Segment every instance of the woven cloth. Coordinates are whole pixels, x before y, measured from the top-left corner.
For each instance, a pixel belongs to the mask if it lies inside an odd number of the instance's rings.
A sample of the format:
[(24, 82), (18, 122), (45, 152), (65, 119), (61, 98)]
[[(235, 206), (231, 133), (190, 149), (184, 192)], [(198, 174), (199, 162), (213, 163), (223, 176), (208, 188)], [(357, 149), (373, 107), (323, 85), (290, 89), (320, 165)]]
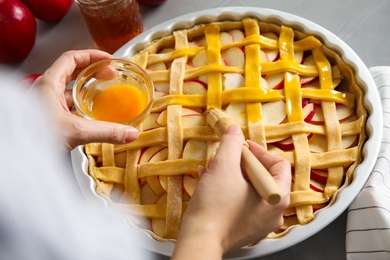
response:
[(390, 67), (371, 67), (370, 71), (376, 83), (381, 99), (383, 110), (383, 124), (384, 126), (381, 147), (378, 157), (372, 172), (366, 184), (355, 200), (350, 206), (348, 210), (346, 237), (346, 256), (348, 260), (373, 259), (377, 260), (386, 259), (390, 259)]

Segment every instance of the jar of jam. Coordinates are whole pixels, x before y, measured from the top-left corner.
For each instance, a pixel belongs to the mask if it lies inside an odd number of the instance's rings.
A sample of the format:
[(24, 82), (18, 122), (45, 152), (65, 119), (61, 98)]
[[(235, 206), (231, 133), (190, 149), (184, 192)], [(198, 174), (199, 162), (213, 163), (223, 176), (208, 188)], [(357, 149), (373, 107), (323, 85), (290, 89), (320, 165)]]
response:
[(131, 39), (140, 34), (143, 30), (143, 22), (137, 0), (76, 0), (83, 16), (83, 18), (94, 41), (97, 47), (97, 48), (112, 54)]

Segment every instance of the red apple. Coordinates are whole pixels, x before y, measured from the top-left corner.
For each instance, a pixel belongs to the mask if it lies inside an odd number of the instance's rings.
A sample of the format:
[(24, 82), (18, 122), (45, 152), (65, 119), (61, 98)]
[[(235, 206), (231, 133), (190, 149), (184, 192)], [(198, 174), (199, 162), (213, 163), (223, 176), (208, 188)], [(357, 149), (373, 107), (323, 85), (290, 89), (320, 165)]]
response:
[[(309, 141), (310, 151), (314, 153), (322, 153), (328, 151), (327, 144), (327, 139), (325, 135), (315, 134), (313, 134), (313, 139), (312, 137)], [(358, 135), (345, 135), (347, 136), (342, 136), (342, 149), (347, 149), (355, 145)]]
[(230, 103), (226, 108), (225, 112), (228, 117), (232, 119), (238, 124), (242, 126), (246, 126), (247, 125), (246, 110), (246, 103)]
[(161, 92), (167, 94), (169, 93), (169, 87), (170, 87), (168, 82), (158, 82), (154, 83), (154, 85), (156, 92)]
[[(341, 123), (341, 121), (346, 122), (345, 120), (351, 117), (352, 116), (353, 116), (354, 110), (355, 109), (353, 109), (341, 104), (337, 104), (336, 107), (336, 113), (339, 120)], [(318, 108), (316, 108), (316, 110), (312, 120), (317, 123), (324, 123), (324, 118), (322, 108), (321, 106), (318, 106)], [(357, 119), (353, 117), (352, 117), (352, 121)]]
[[(306, 66), (316, 66), (315, 60), (314, 59), (312, 55), (311, 55), (304, 58), (303, 57), (303, 62), (302, 64)], [(301, 85), (307, 84), (311, 82), (317, 78), (318, 77), (312, 76), (301, 76), (300, 79)]]
[(206, 141), (191, 139), (187, 141), (183, 150), (183, 153), (182, 158), (185, 159), (203, 159), (207, 157), (207, 143)]
[(205, 118), (202, 113), (201, 113), (196, 110), (189, 108), (183, 107), (182, 110), (182, 123), (183, 127), (199, 126), (203, 126), (207, 125), (205, 119)]
[(275, 74), (268, 74), (265, 76), (265, 80), (266, 80), (269, 86), (269, 88), (274, 89), (280, 89), (284, 88), (284, 73), (277, 73)]
[(223, 88), (224, 90), (228, 90), (245, 86), (245, 78), (242, 74), (238, 73), (224, 73), (222, 83), (223, 81)]
[(296, 52), (294, 56), (294, 61), (301, 64), (304, 60), (304, 54), (301, 50), (301, 52)]
[(193, 42), (194, 42), (199, 46), (205, 46), (206, 44), (206, 40), (205, 36), (197, 36), (199, 37), (195, 37), (193, 40)]
[(68, 12), (70, 8), (74, 1), (72, 0), (22, 0), (29, 8), (36, 17), (41, 20), (48, 22), (56, 22), (62, 19)]
[(190, 63), (191, 66), (195, 67), (199, 67), (207, 65), (208, 63), (207, 53), (206, 50), (200, 50), (194, 55), (191, 62)]
[(160, 197), (159, 195), (155, 194), (148, 184), (144, 184), (141, 189), (141, 204), (144, 205), (151, 204), (155, 204), (156, 202)]
[(306, 98), (303, 98), (301, 104), (302, 102), (302, 108), (306, 106), (306, 105), (310, 103), (310, 99)]
[(223, 44), (228, 44), (233, 42), (234, 40), (233, 41), (233, 36), (230, 34), (226, 32), (221, 32), (219, 33), (220, 43)]
[(159, 63), (155, 63), (151, 65), (149, 65), (146, 69), (146, 70), (155, 71), (167, 70), (167, 67), (165, 63), (163, 62), (157, 62)]
[(284, 151), (290, 151), (294, 149), (294, 146), (292, 137), (291, 136), (283, 140), (273, 143), (275, 146)]
[(28, 75), (27, 75), (21, 78), (18, 82), (21, 86), (28, 88), (31, 87), (37, 78), (43, 74), (30, 74)]
[(278, 125), (283, 122), (287, 115), (286, 112), (286, 104), (284, 101), (280, 100), (281, 101), (274, 101), (268, 102), (262, 105), (263, 117), (262, 122), (263, 120), (264, 125)]
[(325, 184), (323, 183), (318, 182), (312, 179), (310, 181), (310, 188), (315, 191), (320, 192), (322, 192), (323, 193), (325, 188)]
[(34, 45), (36, 36), (37, 26), (35, 18), (31, 11), (21, 2), (18, 0), (0, 0), (0, 63), (15, 63), (20, 62), (28, 56)]
[(167, 95), (168, 94), (160, 91), (155, 91), (154, 96), (155, 99), (162, 97)]
[[(154, 162), (158, 162), (166, 160), (168, 155), (168, 148), (160, 145), (156, 145), (158, 146), (154, 146), (150, 147), (143, 152), (140, 158), (139, 164), (140, 162), (140, 164), (148, 162), (152, 163)], [(166, 190), (161, 186), (158, 175), (153, 175), (155, 176), (150, 176), (146, 177), (146, 181), (147, 183), (155, 194), (159, 195), (163, 194)]]
[(308, 103), (303, 106), (302, 110), (304, 121), (308, 123), (312, 120), (315, 114), (316, 108), (315, 104), (313, 103)]
[(167, 124), (167, 110), (165, 110), (161, 112), (156, 121), (157, 124), (161, 126), (166, 126)]
[(144, 131), (146, 131), (154, 129), (160, 127), (160, 126), (157, 122), (157, 120), (160, 115), (160, 113), (151, 113), (144, 121), (142, 124), (143, 130)]
[[(183, 107), (182, 110), (182, 123), (183, 127), (194, 126), (202, 126), (206, 125), (206, 122), (202, 112), (200, 110), (189, 108)], [(166, 126), (168, 117), (167, 110), (163, 110), (160, 114), (157, 119), (157, 124), (161, 126)]]
[[(259, 55), (260, 58), (260, 62), (267, 62), (271, 61), (267, 53), (262, 50), (261, 49)], [(244, 49), (243, 50), (244, 52)]]
[(185, 80), (183, 84), (183, 94), (193, 95), (196, 94), (203, 94), (207, 93), (207, 84), (204, 83), (204, 82), (197, 80)]
[(233, 40), (233, 42), (238, 42), (242, 41), (245, 37), (244, 33), (240, 30), (238, 29), (234, 29), (227, 32), (232, 36)]
[(245, 64), (245, 53), (238, 47), (231, 47), (221, 52), (221, 58), (223, 59), (227, 66), (236, 66), (243, 67)]
[(138, 3), (143, 5), (150, 6), (156, 6), (164, 3), (167, 0), (138, 0)]
[(323, 203), (319, 204), (313, 204), (313, 212), (315, 212), (321, 209), (326, 207), (328, 204), (326, 203)]
[[(279, 57), (279, 53), (278, 49), (273, 50), (267, 49), (265, 49), (265, 53), (266, 53), (268, 57), (270, 62), (277, 60)], [(279, 37), (275, 33), (269, 32), (265, 33), (262, 34), (262, 35), (267, 38), (277, 41), (278, 41)]]
[(320, 183), (326, 184), (328, 176), (328, 171), (326, 170), (312, 169), (311, 172), (311, 179)]
[[(287, 138), (286, 139), (274, 142), (273, 145), (280, 149), (284, 151), (290, 151), (294, 149), (295, 148), (294, 145), (292, 137), (291, 136)], [(309, 140), (313, 137), (313, 133), (308, 133), (307, 136), (308, 140)]]
[(192, 196), (195, 190), (199, 180), (198, 178), (195, 178), (189, 175), (184, 175), (183, 178), (183, 186), (184, 190), (188, 195)]

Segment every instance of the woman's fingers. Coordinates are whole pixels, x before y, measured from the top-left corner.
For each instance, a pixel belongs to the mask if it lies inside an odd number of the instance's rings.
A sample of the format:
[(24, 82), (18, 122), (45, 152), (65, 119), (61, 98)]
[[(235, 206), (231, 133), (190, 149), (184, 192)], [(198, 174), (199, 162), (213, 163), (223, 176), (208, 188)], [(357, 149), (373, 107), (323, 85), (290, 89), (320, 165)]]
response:
[(289, 162), (285, 159), (276, 155), (272, 154), (267, 151), (262, 147), (256, 143), (252, 141), (248, 140), (248, 142), (250, 149), (256, 157), (272, 175), (276, 182), (279, 186), (281, 193), (286, 194), (290, 190), (291, 180), (291, 166)]
[(212, 168), (222, 164), (226, 168), (239, 166), (244, 138), (242, 131), (238, 125), (232, 125), (227, 129), (225, 133), (222, 137), (218, 150), (214, 158), (209, 162), (209, 168), (213, 169)]
[(62, 54), (52, 65), (46, 72), (47, 76), (55, 82), (59, 83), (62, 87), (67, 85), (71, 80), (75, 79), (77, 72), (91, 64), (95, 62), (100, 60), (112, 58), (110, 54), (97, 50), (86, 50), (84, 51), (69, 51)]
[(274, 165), (284, 159), (280, 158), (282, 157), (276, 156), (266, 151), (266, 149), (265, 149), (256, 143), (250, 140), (246, 140), (249, 145), (249, 147), (252, 152), (261, 163), (268, 169)]
[(67, 136), (68, 143), (70, 149), (79, 145), (96, 142), (119, 144), (128, 143), (137, 139), (139, 135), (138, 130), (132, 127), (120, 124), (101, 121), (89, 120), (84, 119), (73, 115), (68, 115), (69, 117), (73, 117), (73, 120), (68, 120), (69, 123), (64, 131)]

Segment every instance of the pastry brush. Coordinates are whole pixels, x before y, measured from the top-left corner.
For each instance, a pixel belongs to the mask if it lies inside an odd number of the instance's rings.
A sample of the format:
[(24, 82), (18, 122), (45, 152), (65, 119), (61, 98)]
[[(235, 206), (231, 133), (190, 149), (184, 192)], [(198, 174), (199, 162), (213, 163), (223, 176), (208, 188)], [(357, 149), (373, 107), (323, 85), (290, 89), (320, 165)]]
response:
[[(247, 142), (244, 142), (242, 152), (242, 165), (245, 172), (248, 178), (259, 195), (269, 203), (269, 204), (274, 205), (278, 203), (281, 199), (280, 193), (278, 188), (274, 180), (271, 175), (268, 171), (255, 156), (250, 150)], [(236, 123), (230, 118), (220, 109), (213, 108), (208, 110), (205, 114), (206, 118), (206, 122), (213, 128), (218, 137), (222, 137), (228, 127)]]

